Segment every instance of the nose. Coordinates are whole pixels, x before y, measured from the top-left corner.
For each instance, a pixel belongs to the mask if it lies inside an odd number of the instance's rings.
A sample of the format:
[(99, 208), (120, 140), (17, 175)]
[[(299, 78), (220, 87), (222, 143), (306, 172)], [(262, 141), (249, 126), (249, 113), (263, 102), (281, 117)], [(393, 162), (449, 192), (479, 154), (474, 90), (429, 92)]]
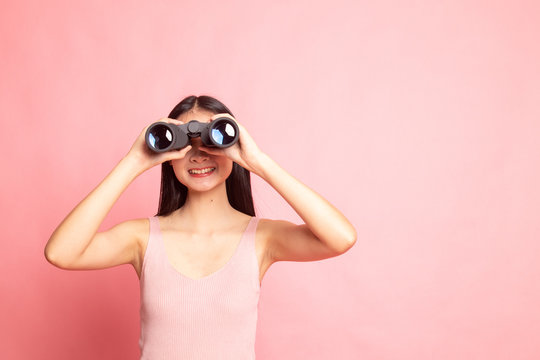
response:
[(200, 143), (192, 141), (192, 149), (189, 151), (193, 154), (190, 155), (190, 162), (198, 163), (202, 163), (207, 160), (209, 159), (209, 154), (199, 148), (200, 144)]

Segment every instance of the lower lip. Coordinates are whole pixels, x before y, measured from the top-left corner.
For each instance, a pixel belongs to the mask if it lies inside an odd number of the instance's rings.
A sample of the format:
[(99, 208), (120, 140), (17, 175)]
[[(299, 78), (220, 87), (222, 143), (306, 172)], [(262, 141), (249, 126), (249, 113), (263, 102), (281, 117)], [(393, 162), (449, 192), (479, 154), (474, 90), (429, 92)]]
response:
[(188, 172), (190, 176), (199, 178), (202, 177), (206, 177), (212, 175), (215, 170), (215, 169), (209, 172), (198, 174), (193, 173), (193, 174)]

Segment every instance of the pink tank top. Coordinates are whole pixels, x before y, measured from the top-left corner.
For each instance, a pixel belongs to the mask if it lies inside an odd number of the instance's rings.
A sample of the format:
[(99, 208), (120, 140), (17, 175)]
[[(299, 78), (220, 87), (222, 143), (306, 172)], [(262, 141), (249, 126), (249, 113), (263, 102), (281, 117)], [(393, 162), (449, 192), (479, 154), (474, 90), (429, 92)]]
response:
[(140, 283), (141, 306), (140, 310), (141, 330), (139, 344), (142, 359), (158, 360), (163, 359), (183, 359), (187, 360), (204, 359), (232, 359), (236, 360), (255, 359), (255, 340), (260, 288), (258, 263), (255, 250), (255, 232), (259, 219), (252, 217), (233, 255), (223, 267), (210, 275), (199, 279), (193, 279), (183, 275), (174, 268), (168, 259), (159, 226), (159, 220), (155, 216), (150, 218), (150, 234), (143, 262)]

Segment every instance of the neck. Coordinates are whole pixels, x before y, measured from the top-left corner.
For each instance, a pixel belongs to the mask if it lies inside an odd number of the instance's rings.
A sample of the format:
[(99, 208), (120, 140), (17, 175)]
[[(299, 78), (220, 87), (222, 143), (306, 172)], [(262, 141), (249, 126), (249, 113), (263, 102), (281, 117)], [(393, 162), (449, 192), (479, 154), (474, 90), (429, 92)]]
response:
[(229, 203), (227, 195), (225, 181), (223, 183), (209, 191), (200, 192), (189, 190), (185, 204), (182, 207), (180, 212), (185, 221), (190, 224), (190, 227), (194, 229), (208, 229), (215, 226), (220, 227), (237, 212)]

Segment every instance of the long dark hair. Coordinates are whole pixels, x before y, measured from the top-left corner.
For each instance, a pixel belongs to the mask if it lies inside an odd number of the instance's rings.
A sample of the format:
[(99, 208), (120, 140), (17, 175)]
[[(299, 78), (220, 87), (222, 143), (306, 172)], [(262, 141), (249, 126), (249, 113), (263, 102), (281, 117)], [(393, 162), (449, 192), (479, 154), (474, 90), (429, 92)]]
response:
[[(233, 168), (231, 174), (226, 180), (226, 189), (229, 203), (234, 209), (251, 216), (255, 216), (255, 212), (252, 195), (250, 177), (250, 172), (233, 161)], [(184, 205), (187, 198), (188, 191), (187, 187), (178, 181), (174, 172), (172, 165), (168, 161), (162, 163), (161, 184), (159, 207), (156, 216), (165, 216), (176, 210)], [(177, 119), (181, 114), (194, 108), (206, 110), (215, 114), (222, 113), (227, 113), (234, 117), (233, 113), (222, 103), (213, 97), (202, 95), (197, 97), (192, 95), (185, 98), (173, 108), (167, 118)]]

